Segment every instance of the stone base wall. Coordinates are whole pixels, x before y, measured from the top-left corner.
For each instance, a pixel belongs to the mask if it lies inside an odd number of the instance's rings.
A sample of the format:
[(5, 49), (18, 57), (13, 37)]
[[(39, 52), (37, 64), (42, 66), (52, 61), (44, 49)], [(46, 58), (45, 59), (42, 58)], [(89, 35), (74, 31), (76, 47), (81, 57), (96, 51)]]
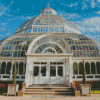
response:
[[(100, 81), (87, 81), (87, 84), (91, 84), (91, 88), (100, 88)], [(75, 81), (74, 81), (77, 89), (78, 88), (79, 90), (79, 84), (82, 84), (82, 81)]]

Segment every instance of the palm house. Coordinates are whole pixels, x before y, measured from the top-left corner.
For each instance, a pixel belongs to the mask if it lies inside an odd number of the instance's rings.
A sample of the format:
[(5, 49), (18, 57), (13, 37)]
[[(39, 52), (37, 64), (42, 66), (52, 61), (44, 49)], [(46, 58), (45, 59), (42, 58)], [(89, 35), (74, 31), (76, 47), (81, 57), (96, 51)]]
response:
[(70, 87), (73, 81), (77, 83), (81, 82), (83, 77), (83, 62), (85, 67), (86, 75), (86, 80), (91, 83), (92, 82), (96, 82), (100, 81), (100, 54), (99, 50), (98, 43), (92, 39), (81, 34), (80, 30), (73, 24), (65, 19), (61, 17), (58, 16), (56, 11), (48, 6), (40, 12), (40, 15), (27, 21), (17, 28), (14, 35), (10, 37), (4, 39), (0, 41), (0, 84), (8, 84), (13, 82), (13, 78), (14, 64), (16, 59), (16, 70), (17, 68), (16, 80), (18, 84), (22, 84), (22, 82), (26, 82), (26, 87), (33, 84), (65, 84), (69, 86)]

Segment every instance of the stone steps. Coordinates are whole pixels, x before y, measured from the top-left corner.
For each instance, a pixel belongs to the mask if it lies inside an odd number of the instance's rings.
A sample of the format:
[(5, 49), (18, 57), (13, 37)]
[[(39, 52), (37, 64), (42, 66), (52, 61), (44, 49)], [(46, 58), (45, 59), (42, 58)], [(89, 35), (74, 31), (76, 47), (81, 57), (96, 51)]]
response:
[[(61, 85), (59, 86), (59, 85), (31, 85), (31, 86), (29, 86), (29, 87), (25, 88), (25, 90), (24, 90), (24, 95), (69, 95), (69, 96), (73, 96), (74, 95), (72, 90), (72, 88), (69, 88), (69, 87), (65, 87), (65, 85)], [(61, 86), (62, 86), (62, 87)]]

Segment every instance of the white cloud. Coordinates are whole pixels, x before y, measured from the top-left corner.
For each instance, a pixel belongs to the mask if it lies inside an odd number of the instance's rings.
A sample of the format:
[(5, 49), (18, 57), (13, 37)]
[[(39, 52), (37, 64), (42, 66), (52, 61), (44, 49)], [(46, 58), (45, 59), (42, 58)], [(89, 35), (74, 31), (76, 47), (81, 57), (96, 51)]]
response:
[(72, 2), (69, 6), (69, 7), (73, 7), (77, 6), (77, 2), (73, 4)]
[(59, 16), (64, 18), (67, 19), (74, 19), (82, 17), (81, 16), (77, 14), (72, 13), (74, 14), (64, 12), (64, 11), (59, 10), (58, 12), (57, 12)]
[(5, 9), (3, 4), (1, 2), (0, 6), (0, 10), (4, 10)]
[(75, 14), (66, 14), (65, 18), (68, 19), (75, 19), (81, 17), (79, 15)]
[(13, 1), (11, 2), (10, 3), (6, 8), (2, 3), (0, 6), (1, 6), (0, 11), (1, 9), (0, 13), (0, 16), (5, 14), (5, 10), (6, 12), (14, 2)]
[(8, 29), (7, 31), (12, 31)]
[(81, 31), (83, 33), (91, 32), (94, 33), (100, 32), (100, 17), (91, 17), (93, 18), (87, 18), (82, 20), (84, 21), (78, 21), (74, 22), (76, 25)]
[(33, 17), (28, 16), (25, 18), (30, 19)]
[(13, 33), (6, 33), (6, 35), (11, 35)]
[(3, 28), (0, 28), (0, 31), (5, 31), (7, 29)]
[(2, 26), (4, 26), (8, 23), (2, 23), (1, 22)]
[(98, 14), (100, 14), (100, 11), (95, 12)]
[(94, 0), (92, 0), (91, 3), (92, 8), (93, 8), (97, 5)]
[[(84, 9), (88, 7), (86, 3), (85, 4), (84, 0), (83, 1), (83, 5), (82, 9)], [(88, 2), (87, 0), (86, 2)]]
[(99, 2), (100, 2), (100, 0), (96, 0)]
[(31, 19), (33, 17), (27, 16), (21, 16), (22, 19)]
[(76, 3), (71, 3), (70, 5), (62, 3), (59, 3), (65, 6), (72, 7), (74, 7), (78, 5), (77, 1)]

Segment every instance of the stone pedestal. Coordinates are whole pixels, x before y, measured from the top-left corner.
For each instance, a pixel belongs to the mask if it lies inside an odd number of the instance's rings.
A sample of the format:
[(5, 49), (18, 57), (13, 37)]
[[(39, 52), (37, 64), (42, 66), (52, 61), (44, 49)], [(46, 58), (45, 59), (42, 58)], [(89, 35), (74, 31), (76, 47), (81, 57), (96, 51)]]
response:
[(76, 87), (75, 84), (75, 82), (72, 82), (71, 85), (72, 89), (74, 87)]
[(23, 91), (18, 91), (18, 96), (23, 96)]
[(91, 84), (80, 84), (80, 88), (82, 96), (85, 95), (87, 95), (91, 94)]
[(75, 91), (75, 96), (80, 96), (80, 91)]
[(26, 86), (26, 82), (23, 82), (22, 84), (22, 88), (25, 88)]

